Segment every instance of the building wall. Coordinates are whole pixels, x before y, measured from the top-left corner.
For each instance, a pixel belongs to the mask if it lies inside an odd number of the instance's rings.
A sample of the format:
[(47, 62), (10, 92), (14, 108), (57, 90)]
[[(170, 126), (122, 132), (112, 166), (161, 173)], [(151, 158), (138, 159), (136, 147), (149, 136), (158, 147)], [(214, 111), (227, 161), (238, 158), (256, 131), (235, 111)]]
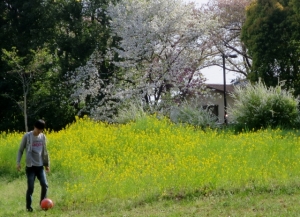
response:
[[(203, 105), (217, 105), (218, 107), (218, 115), (219, 123), (224, 123), (224, 96), (223, 92), (216, 91), (219, 93), (219, 96), (212, 100), (207, 101), (203, 101)], [(227, 107), (227, 114), (228, 112), (228, 108), (233, 106), (234, 102), (232, 97), (228, 94), (226, 95)], [(227, 121), (228, 123), (232, 121), (231, 120), (230, 116), (227, 116)]]
[[(224, 123), (224, 113), (225, 115), (224, 108), (224, 98), (222, 93), (221, 98), (216, 99), (215, 104), (218, 105), (219, 117), (219, 121), (220, 123)], [(233, 106), (233, 98), (228, 94), (226, 95), (227, 107), (227, 114), (228, 112), (228, 108)], [(228, 123), (231, 122), (232, 118), (231, 120), (230, 116), (227, 116), (227, 121)]]

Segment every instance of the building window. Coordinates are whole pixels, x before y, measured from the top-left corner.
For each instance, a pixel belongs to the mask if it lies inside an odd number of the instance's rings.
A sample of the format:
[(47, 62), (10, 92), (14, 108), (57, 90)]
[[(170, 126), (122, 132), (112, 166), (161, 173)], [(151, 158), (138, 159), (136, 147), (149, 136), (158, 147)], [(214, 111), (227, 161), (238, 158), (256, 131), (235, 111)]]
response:
[(205, 105), (204, 107), (203, 105), (203, 109), (207, 109), (207, 110), (211, 111), (211, 113), (215, 115), (217, 118), (219, 115), (218, 105)]

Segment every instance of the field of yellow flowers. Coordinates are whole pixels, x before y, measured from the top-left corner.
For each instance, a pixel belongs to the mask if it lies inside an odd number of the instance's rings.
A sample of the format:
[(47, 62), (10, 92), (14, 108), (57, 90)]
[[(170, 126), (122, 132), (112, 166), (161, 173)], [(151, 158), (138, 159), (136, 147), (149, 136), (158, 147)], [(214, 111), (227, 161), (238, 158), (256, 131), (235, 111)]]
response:
[[(63, 196), (69, 199), (63, 203), (80, 203), (84, 202), (97, 203), (114, 198), (122, 199), (161, 198), (178, 197), (196, 193), (204, 195), (213, 191), (250, 191), (254, 189), (269, 189), (287, 187), (296, 183), (300, 176), (300, 140), (296, 132), (286, 132), (279, 130), (263, 130), (255, 132), (247, 132), (236, 134), (230, 131), (202, 130), (189, 126), (175, 125), (165, 118), (147, 117), (136, 122), (123, 125), (114, 125), (105, 123), (95, 122), (87, 118), (79, 119), (65, 129), (58, 132), (46, 132), (51, 161), (51, 173), (48, 178), (50, 182), (59, 183)], [(0, 177), (15, 177), (19, 176), (15, 170), (15, 160), (18, 147), (23, 133), (6, 133), (2, 132), (0, 136)], [(24, 156), (22, 160), (24, 166)]]

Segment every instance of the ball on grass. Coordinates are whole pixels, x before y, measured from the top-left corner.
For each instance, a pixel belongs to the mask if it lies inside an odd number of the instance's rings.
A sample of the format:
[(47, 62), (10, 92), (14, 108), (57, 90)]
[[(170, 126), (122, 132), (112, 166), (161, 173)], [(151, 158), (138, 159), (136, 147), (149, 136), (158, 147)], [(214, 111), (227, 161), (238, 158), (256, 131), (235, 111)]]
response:
[(51, 199), (47, 198), (46, 198), (42, 200), (41, 203), (41, 207), (43, 210), (47, 210), (52, 208), (54, 205), (53, 201)]

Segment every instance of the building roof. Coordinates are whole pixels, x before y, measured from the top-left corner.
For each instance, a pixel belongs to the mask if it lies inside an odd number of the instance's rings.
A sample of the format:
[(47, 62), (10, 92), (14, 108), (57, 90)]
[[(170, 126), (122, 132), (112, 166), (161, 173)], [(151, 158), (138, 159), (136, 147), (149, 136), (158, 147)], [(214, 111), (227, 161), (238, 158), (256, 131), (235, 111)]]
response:
[[(220, 92), (224, 92), (224, 85), (222, 84), (206, 84), (207, 88), (213, 89)], [(227, 84), (226, 87), (226, 92), (229, 92), (230, 93), (234, 91), (234, 85), (232, 84)]]

